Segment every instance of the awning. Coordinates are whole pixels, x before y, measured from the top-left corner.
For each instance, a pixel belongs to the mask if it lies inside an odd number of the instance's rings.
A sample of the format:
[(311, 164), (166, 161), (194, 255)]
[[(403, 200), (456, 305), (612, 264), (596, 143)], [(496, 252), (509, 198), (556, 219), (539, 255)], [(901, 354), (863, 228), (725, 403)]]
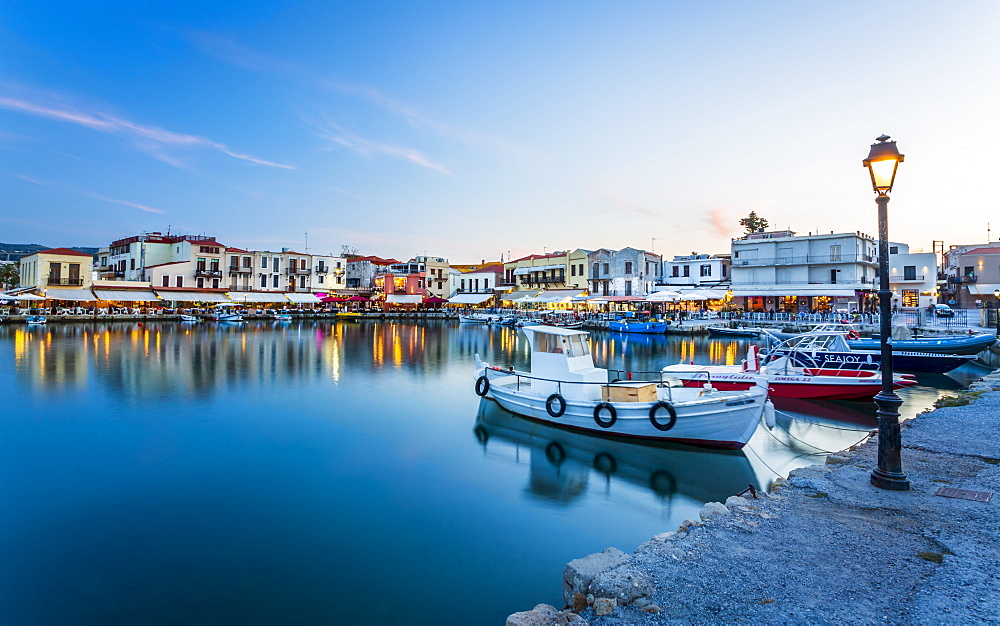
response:
[(581, 292), (577, 290), (565, 291), (558, 291), (553, 290), (543, 292), (533, 298), (519, 300), (522, 302), (531, 303), (568, 303), (572, 301), (574, 297), (580, 295)]
[(775, 297), (790, 296), (799, 296), (803, 297), (816, 296), (843, 297), (854, 297), (857, 293), (852, 289), (831, 289), (829, 288), (821, 290), (799, 289), (790, 289), (778, 290), (761, 288), (759, 289), (733, 289), (732, 292), (733, 297), (765, 296)]
[(465, 294), (458, 294), (449, 299), (449, 304), (480, 304), (492, 298), (493, 294), (463, 293)]
[(389, 294), (385, 297), (388, 304), (420, 304), (423, 299), (423, 295), (395, 294)]
[(182, 291), (175, 291), (155, 290), (157, 295), (163, 300), (169, 301), (192, 302), (208, 302), (231, 303), (224, 293), (216, 292)]
[(249, 292), (228, 292), (227, 295), (233, 302), (242, 303), (276, 303), (287, 304), (288, 300), (283, 293), (277, 292), (259, 292), (251, 291)]
[(968, 290), (971, 295), (994, 296), (994, 291), (1000, 288), (1000, 284), (995, 284), (979, 283), (973, 284), (967, 284)]
[(722, 290), (696, 289), (697, 290), (683, 291), (679, 292), (677, 299), (684, 301), (716, 300), (724, 298), (727, 292)]
[(519, 300), (526, 297), (532, 297), (536, 295), (541, 292), (538, 290), (523, 290), (509, 293), (501, 296), (501, 301), (509, 301), (511, 302)]
[(524, 275), (539, 272), (543, 272), (551, 270), (565, 270), (566, 265), (545, 265), (547, 266), (526, 267), (522, 267), (514, 269), (513, 275)]
[(141, 302), (154, 302), (160, 300), (152, 290), (142, 290), (138, 289), (128, 290), (120, 290), (98, 289), (94, 288), (94, 293), (99, 300), (106, 301)]
[(58, 289), (48, 288), (45, 293), (45, 299), (52, 300), (83, 301), (96, 301), (97, 299), (89, 289)]
[(320, 298), (311, 293), (285, 293), (284, 295), (290, 302), (298, 304), (315, 304), (321, 302)]
[(0, 301), (10, 301), (14, 300), (21, 301), (31, 301), (44, 300), (44, 297), (28, 293), (13, 294), (7, 293), (0, 293)]
[(650, 294), (644, 299), (648, 302), (662, 302), (675, 301), (680, 299), (680, 293), (675, 291), (658, 291)]

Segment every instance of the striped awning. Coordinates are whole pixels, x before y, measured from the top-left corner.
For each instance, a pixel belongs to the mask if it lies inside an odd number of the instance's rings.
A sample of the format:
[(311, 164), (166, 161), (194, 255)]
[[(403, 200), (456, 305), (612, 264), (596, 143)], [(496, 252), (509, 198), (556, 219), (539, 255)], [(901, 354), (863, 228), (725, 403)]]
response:
[(390, 294), (386, 296), (386, 302), (390, 304), (420, 304), (424, 297), (420, 295), (404, 294)]
[(480, 304), (492, 298), (494, 294), (466, 293), (460, 293), (449, 299), (449, 304)]
[(45, 290), (45, 299), (52, 300), (81, 301), (96, 301), (97, 299), (89, 289), (58, 289), (50, 288)]
[(233, 302), (242, 303), (277, 303), (288, 304), (288, 299), (280, 292), (261, 292), (252, 291), (248, 292), (228, 292), (227, 295)]
[(156, 294), (163, 300), (185, 302), (206, 302), (231, 303), (231, 301), (224, 293), (216, 292), (186, 291), (177, 291), (155, 290)]
[(310, 293), (285, 293), (283, 294), (289, 302), (300, 304), (313, 304), (321, 302), (320, 298), (314, 294)]
[(98, 300), (107, 301), (138, 302), (152, 302), (160, 300), (152, 290), (133, 289), (129, 290), (120, 290), (98, 289), (94, 288), (94, 293)]

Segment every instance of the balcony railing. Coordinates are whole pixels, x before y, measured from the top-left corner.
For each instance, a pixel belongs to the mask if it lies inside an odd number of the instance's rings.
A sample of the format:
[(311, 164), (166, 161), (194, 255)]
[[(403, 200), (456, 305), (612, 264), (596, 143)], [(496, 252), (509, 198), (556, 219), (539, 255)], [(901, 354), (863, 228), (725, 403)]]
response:
[(768, 286), (778, 288), (785, 286), (794, 285), (831, 286), (841, 288), (850, 288), (856, 286), (862, 286), (868, 289), (877, 284), (877, 280), (871, 279), (869, 280), (860, 280), (836, 282), (804, 281), (766, 281), (744, 282), (734, 282), (730, 285), (732, 289), (741, 289), (747, 287), (751, 287)]
[(910, 276), (904, 275), (890, 275), (890, 282), (900, 283), (901, 282), (923, 282), (925, 277), (922, 275), (914, 275)]
[(308, 275), (312, 274), (312, 270), (309, 268), (287, 268), (287, 275)]
[(253, 268), (249, 266), (237, 266), (230, 265), (228, 269), (229, 274), (240, 273), (250, 274), (253, 273)]
[(67, 278), (55, 277), (49, 276), (47, 282), (48, 285), (59, 286), (83, 286), (83, 278)]
[(949, 281), (956, 283), (973, 283), (977, 282), (977, 277), (974, 273), (970, 275), (960, 276), (955, 276), (949, 277)]
[(774, 257), (750, 259), (736, 258), (732, 259), (732, 267), (755, 267), (812, 264), (828, 264), (857, 263), (876, 264), (877, 262), (874, 256), (868, 255), (809, 255), (805, 256)]
[(315, 268), (315, 272), (318, 273), (328, 273), (330, 270), (330, 268), (324, 265), (320, 265)]
[(221, 270), (199, 269), (195, 269), (195, 277), (210, 278), (221, 278), (222, 274)]

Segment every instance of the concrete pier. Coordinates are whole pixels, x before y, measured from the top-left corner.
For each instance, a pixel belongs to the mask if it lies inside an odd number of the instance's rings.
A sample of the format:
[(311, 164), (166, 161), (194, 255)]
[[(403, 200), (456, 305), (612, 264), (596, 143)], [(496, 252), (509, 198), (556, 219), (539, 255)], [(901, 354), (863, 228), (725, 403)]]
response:
[[(876, 463), (875, 438), (845, 454), (830, 456), (826, 465), (798, 469), (760, 499), (730, 498), (727, 503), (708, 503), (697, 518), (656, 536), (629, 555), (612, 549), (571, 562), (564, 575), (565, 603), (591, 624), (726, 623), (1000, 623), (1000, 484), (1000, 373), (994, 373), (972, 386), (959, 400), (970, 404), (932, 410), (902, 424), (902, 462), (913, 489), (906, 492), (882, 491), (870, 485), (869, 476)], [(525, 623), (523, 613), (512, 615), (507, 624)]]

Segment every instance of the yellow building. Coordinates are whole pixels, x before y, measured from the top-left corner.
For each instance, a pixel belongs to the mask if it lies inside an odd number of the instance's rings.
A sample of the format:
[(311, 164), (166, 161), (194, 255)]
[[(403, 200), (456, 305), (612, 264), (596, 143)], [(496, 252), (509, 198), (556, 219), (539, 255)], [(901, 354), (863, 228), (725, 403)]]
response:
[(20, 287), (33, 289), (48, 299), (55, 300), (90, 301), (95, 300), (91, 292), (93, 265), (93, 255), (65, 248), (54, 248), (33, 253), (20, 259)]

